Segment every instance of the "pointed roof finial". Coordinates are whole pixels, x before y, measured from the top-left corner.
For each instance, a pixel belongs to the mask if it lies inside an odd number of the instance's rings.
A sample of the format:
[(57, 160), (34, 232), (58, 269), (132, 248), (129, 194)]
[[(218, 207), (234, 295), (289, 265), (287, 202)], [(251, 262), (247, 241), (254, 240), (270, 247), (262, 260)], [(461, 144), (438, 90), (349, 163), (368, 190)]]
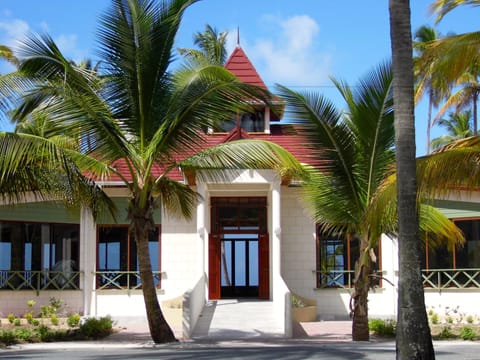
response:
[(240, 35), (239, 26), (237, 26), (237, 47), (241, 46), (240, 45)]

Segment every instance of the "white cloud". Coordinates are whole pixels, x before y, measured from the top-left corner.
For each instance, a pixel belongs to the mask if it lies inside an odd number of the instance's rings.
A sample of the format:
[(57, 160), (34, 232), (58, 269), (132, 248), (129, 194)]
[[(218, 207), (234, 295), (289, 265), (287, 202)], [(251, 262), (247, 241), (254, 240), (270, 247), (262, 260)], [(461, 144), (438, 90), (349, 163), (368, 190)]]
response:
[(18, 45), (18, 41), (24, 38), (26, 34), (30, 31), (30, 27), (28, 23), (22, 20), (18, 19), (10, 19), (8, 20), (0, 20), (0, 30), (4, 34), (0, 40), (4, 44), (8, 46), (14, 47)]
[(311, 86), (325, 84), (328, 80), (328, 75), (330, 71), (331, 55), (320, 48), (319, 41), (320, 28), (313, 18), (306, 15), (296, 15), (285, 19), (269, 16), (263, 17), (262, 21), (269, 24), (271, 28), (268, 34), (268, 38), (260, 38), (254, 41), (253, 46), (249, 47), (242, 43), (263, 79), (267, 84), (278, 83), (288, 86)]

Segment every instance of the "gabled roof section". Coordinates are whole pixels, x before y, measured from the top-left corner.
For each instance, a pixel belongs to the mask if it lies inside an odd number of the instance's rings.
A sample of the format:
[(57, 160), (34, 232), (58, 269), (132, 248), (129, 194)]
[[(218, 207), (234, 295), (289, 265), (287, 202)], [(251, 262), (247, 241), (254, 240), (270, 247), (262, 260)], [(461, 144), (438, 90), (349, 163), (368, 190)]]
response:
[(225, 68), (239, 78), (243, 82), (251, 85), (255, 85), (267, 89), (266, 85), (261, 78), (253, 65), (241, 47), (238, 44), (237, 46), (228, 59), (225, 64)]
[(237, 140), (244, 139), (251, 139), (252, 137), (243, 129), (237, 126), (229, 132), (220, 142), (220, 143), (224, 143)]

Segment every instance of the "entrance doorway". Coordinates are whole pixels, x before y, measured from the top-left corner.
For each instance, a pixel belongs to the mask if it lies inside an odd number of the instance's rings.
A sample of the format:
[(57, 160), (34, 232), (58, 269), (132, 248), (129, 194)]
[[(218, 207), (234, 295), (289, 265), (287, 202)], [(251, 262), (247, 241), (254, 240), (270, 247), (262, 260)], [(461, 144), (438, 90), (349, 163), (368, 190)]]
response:
[(267, 210), (265, 197), (241, 197), (233, 198), (213, 197), (211, 201), (211, 209), (212, 231), (209, 238), (209, 299), (249, 297), (269, 299), (269, 238), (266, 229)]
[(258, 259), (259, 261), (258, 244), (258, 234), (223, 234), (221, 240), (221, 298), (232, 297), (258, 297), (259, 274)]

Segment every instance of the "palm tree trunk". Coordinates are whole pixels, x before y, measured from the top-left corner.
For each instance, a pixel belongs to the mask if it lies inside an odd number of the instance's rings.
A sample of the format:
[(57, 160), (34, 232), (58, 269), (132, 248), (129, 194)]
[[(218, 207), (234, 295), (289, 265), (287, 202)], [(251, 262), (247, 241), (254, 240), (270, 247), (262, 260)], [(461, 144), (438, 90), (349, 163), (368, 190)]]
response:
[[(148, 239), (149, 241), (149, 234), (154, 224), (151, 205), (142, 209), (130, 207), (130, 212), (133, 208), (132, 221), (132, 230), (135, 235), (142, 287), (148, 323), (151, 336), (154, 343), (166, 343), (176, 341), (174, 334), (164, 317), (159, 304), (157, 293), (154, 283), (150, 257)], [(135, 199), (131, 201), (134, 203)]]
[(368, 293), (370, 286), (371, 260), (368, 254), (369, 245), (367, 240), (362, 237), (360, 245), (360, 257), (356, 264), (354, 286), (354, 292), (351, 299), (353, 302), (353, 307), (351, 304), (352, 320), (352, 341), (369, 341), (368, 312)]
[(474, 90), (473, 95), (473, 129), (474, 127), (473, 135), (476, 136), (477, 136), (478, 130), (478, 117), (477, 119), (478, 106), (477, 101), (478, 103), (478, 96), (479, 92), (478, 90)]
[(399, 231), (398, 235), (399, 251), (398, 317), (396, 343), (397, 359), (434, 359), (435, 357), (429, 325), (425, 307), (421, 270), (418, 216), (416, 204), (416, 174), (414, 114), (414, 95), (412, 43), (409, 0), (389, 0), (391, 42), (392, 46), (393, 81), (395, 128), (395, 138), (397, 173), (398, 183), (397, 193), (398, 199), (398, 215)]
[(432, 118), (433, 98), (433, 89), (430, 89), (429, 96), (428, 114), (427, 117), (427, 129), (426, 150), (426, 155), (430, 154), (431, 142), (431, 138)]

